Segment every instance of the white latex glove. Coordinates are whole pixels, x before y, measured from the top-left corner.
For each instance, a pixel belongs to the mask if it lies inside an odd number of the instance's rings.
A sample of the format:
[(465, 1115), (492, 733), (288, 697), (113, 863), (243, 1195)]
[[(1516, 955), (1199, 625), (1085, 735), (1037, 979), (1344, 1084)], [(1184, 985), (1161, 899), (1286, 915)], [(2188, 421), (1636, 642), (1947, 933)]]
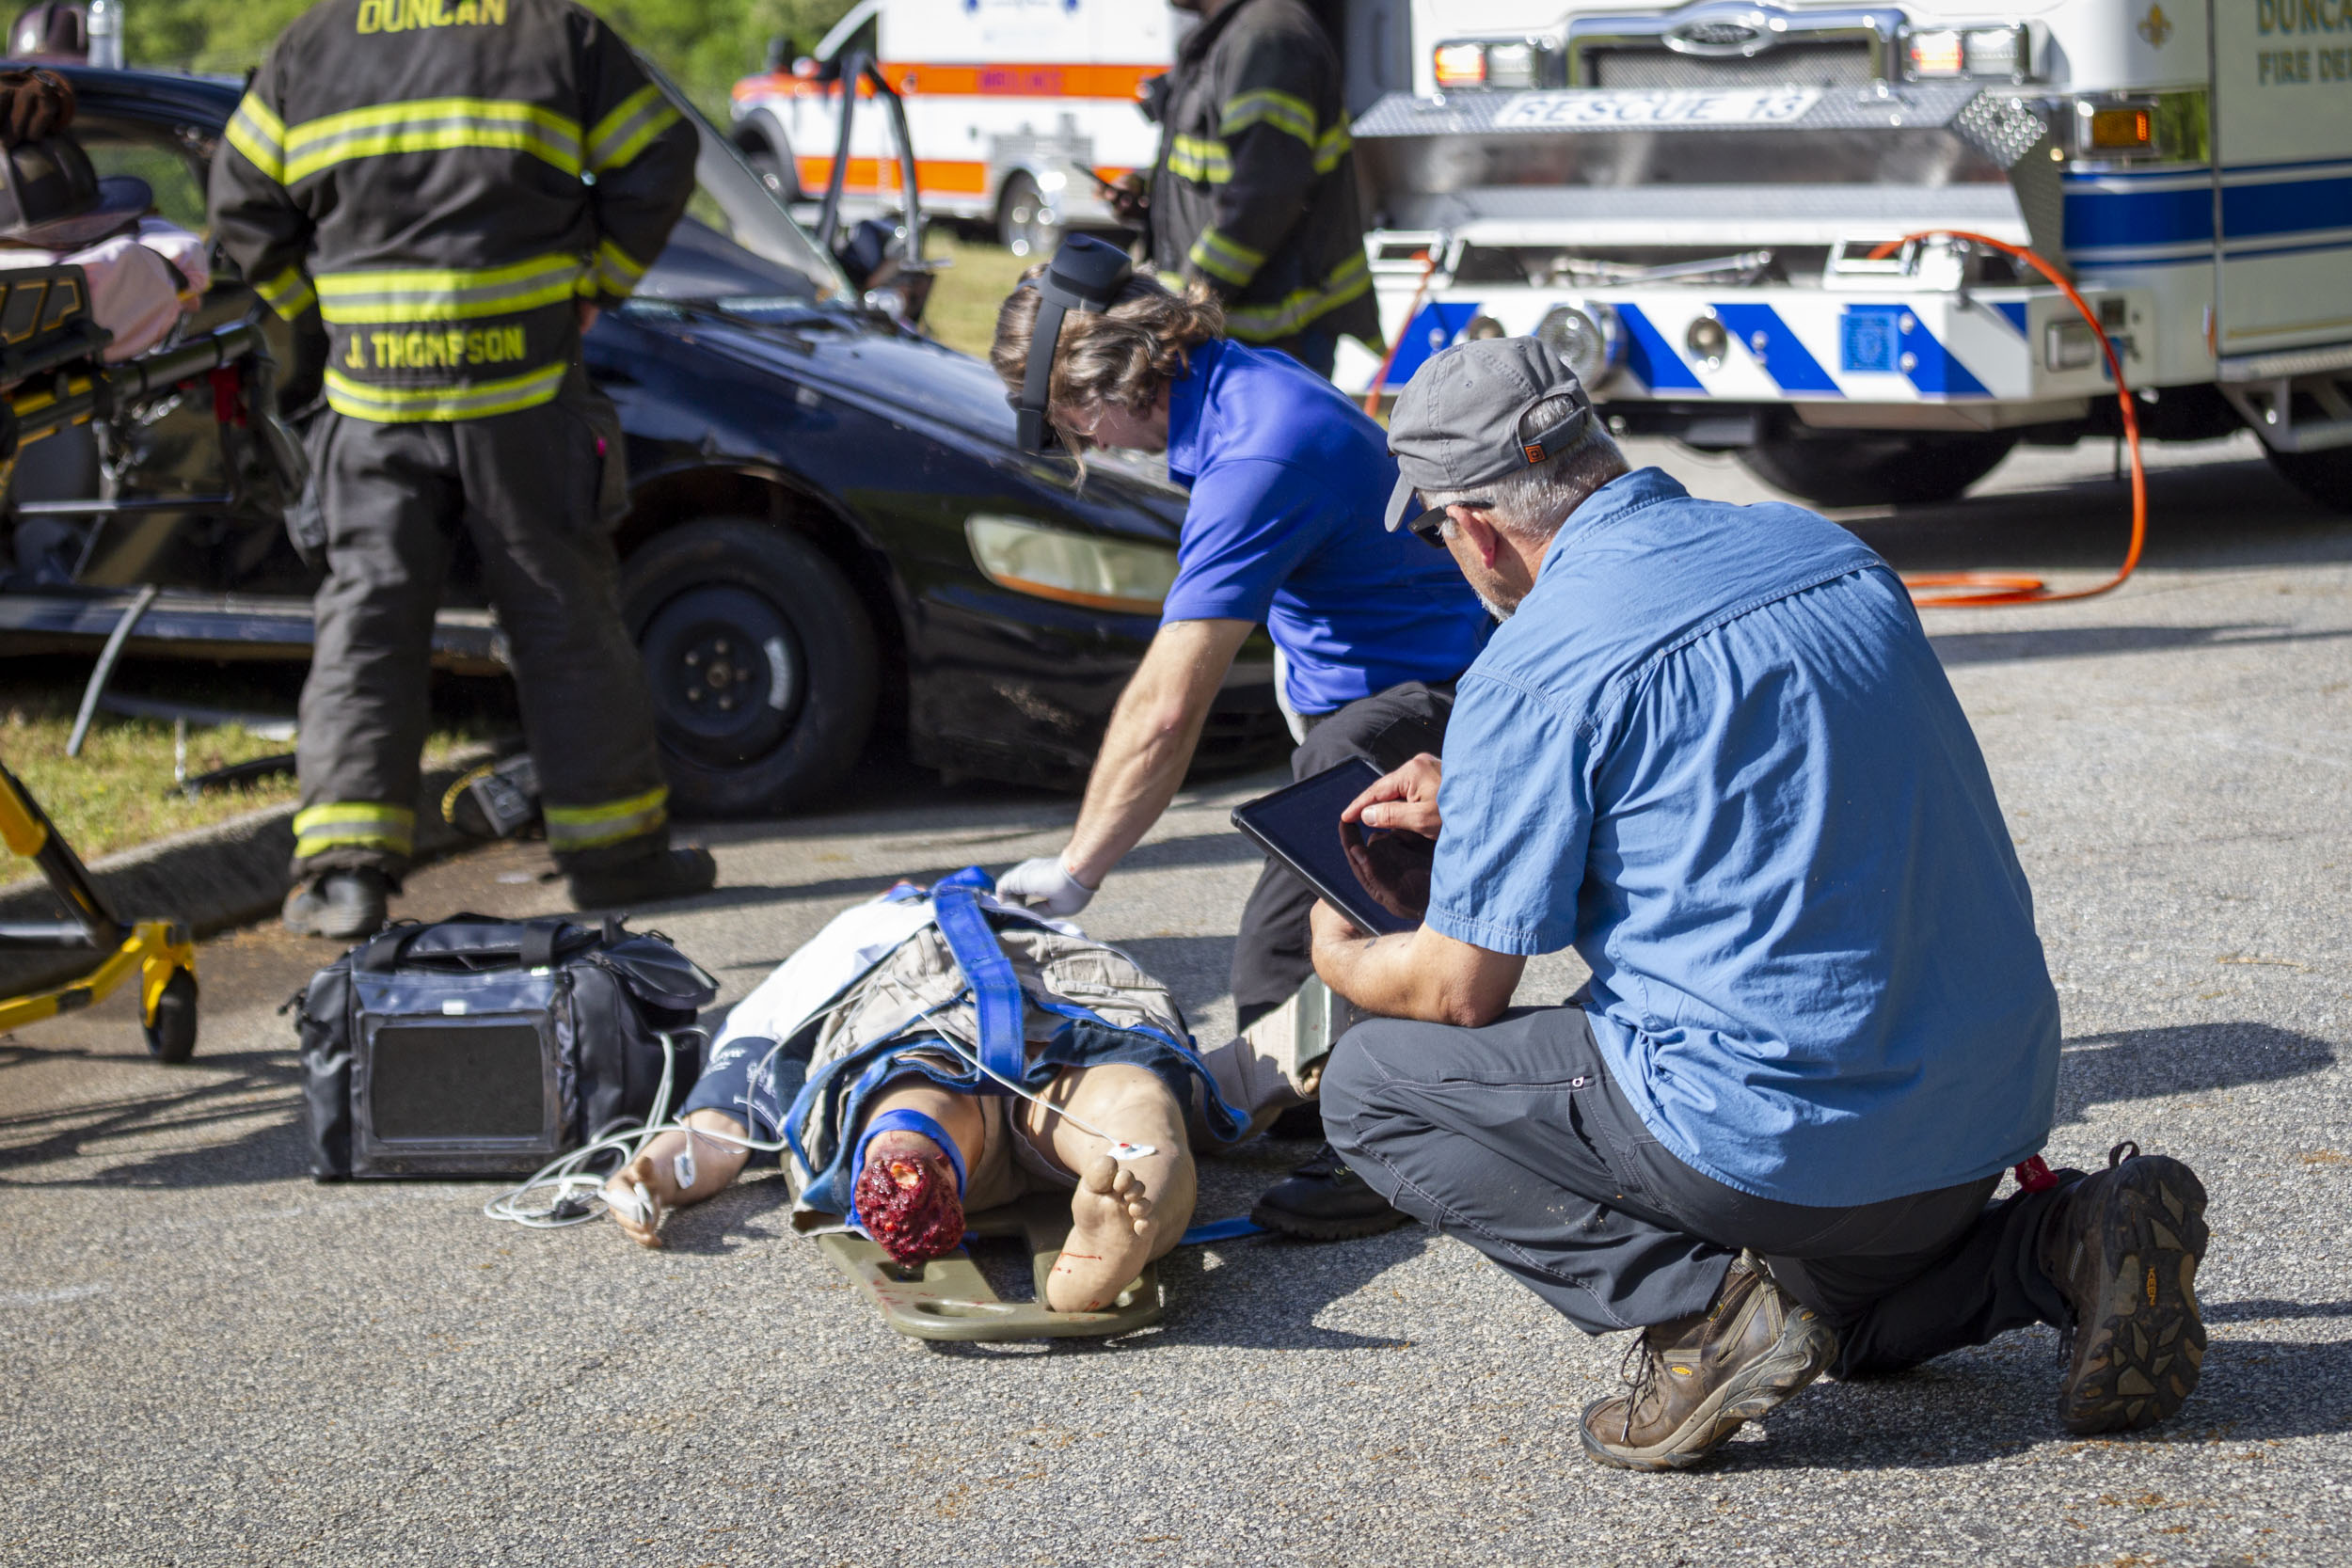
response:
[(998, 878), (997, 895), (1008, 902), (1020, 903), (1040, 913), (1053, 917), (1066, 917), (1083, 910), (1097, 891), (1080, 882), (1065, 868), (1057, 855), (1032, 859), (1019, 863)]

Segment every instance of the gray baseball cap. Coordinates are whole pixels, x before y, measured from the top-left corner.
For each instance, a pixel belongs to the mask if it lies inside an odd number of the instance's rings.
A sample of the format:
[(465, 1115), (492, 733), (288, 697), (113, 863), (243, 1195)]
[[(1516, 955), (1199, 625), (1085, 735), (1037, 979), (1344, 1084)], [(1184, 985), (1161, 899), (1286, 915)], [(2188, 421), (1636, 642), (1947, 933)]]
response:
[[(1385, 527), (1393, 532), (1406, 517), (1416, 492), (1456, 492), (1498, 481), (1544, 460), (1580, 439), (1592, 415), (1589, 398), (1577, 377), (1548, 346), (1532, 337), (1473, 340), (1447, 348), (1428, 360), (1412, 378), (1393, 407), (1388, 434), (1388, 448), (1398, 463), (1400, 477), (1387, 507)], [(1521, 418), (1537, 404), (1564, 396), (1575, 400), (1570, 415), (1525, 441), (1518, 434)]]

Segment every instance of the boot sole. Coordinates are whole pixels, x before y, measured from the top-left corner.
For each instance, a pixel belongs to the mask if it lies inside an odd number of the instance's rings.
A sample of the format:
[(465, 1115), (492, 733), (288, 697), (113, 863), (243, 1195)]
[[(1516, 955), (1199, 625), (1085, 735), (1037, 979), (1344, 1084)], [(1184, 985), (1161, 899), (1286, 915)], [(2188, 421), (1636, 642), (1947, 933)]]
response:
[(2090, 1303), (2075, 1303), (2077, 1317), (2074, 1359), (2059, 1395), (2059, 1418), (2070, 1433), (2086, 1434), (2136, 1429), (2162, 1421), (2176, 1413), (2198, 1384), (2207, 1341), (2192, 1280), (2209, 1242), (2204, 1188), (2189, 1167), (2166, 1156), (2140, 1156), (2119, 1165), (2090, 1231), (2101, 1247), (2098, 1291)]
[(1604, 1466), (1648, 1472), (1689, 1468), (1703, 1463), (1746, 1421), (1762, 1417), (1807, 1386), (1828, 1367), (1836, 1354), (1836, 1337), (1809, 1307), (1792, 1311), (1772, 1349), (1740, 1370), (1664, 1440), (1640, 1449), (1613, 1448), (1595, 1437), (1591, 1423), (1592, 1413), (1610, 1399), (1588, 1403), (1579, 1422), (1580, 1438), (1588, 1456)]
[(1384, 1233), (1410, 1223), (1413, 1217), (1392, 1208), (1380, 1214), (1343, 1219), (1317, 1219), (1260, 1206), (1252, 1209), (1250, 1219), (1264, 1229), (1296, 1239), (1318, 1241), (1334, 1241), (1364, 1238)]
[(372, 935), (385, 925), (385, 913), (378, 911), (373, 918), (355, 922), (331, 922), (300, 918), (289, 911), (281, 911), (281, 926), (293, 934), (339, 941), (353, 941), (362, 937)]

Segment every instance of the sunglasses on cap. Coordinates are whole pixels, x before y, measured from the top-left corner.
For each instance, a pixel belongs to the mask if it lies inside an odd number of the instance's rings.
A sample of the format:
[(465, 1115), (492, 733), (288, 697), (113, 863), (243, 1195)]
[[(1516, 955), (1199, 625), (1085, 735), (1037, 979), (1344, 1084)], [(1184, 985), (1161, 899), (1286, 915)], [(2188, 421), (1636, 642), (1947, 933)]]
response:
[[(1429, 546), (1438, 549), (1448, 548), (1441, 531), (1450, 514), (1447, 506), (1428, 508), (1404, 525), (1417, 538)], [(1484, 511), (1491, 509), (1493, 502), (1484, 499), (1468, 499), (1449, 504), (1470, 510)]]

